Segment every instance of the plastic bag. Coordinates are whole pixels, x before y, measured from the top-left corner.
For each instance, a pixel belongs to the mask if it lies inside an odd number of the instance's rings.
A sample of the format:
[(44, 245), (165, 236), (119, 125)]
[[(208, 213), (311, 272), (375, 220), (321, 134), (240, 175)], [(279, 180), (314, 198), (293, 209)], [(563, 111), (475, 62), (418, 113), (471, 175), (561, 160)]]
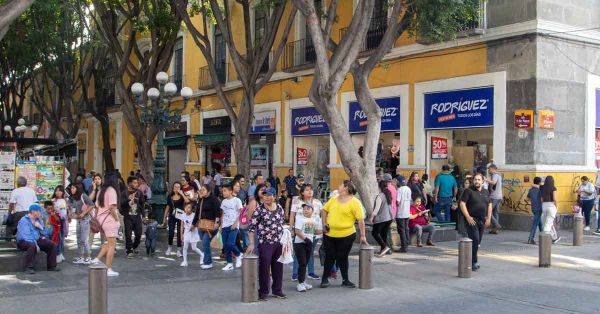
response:
[(282, 245), (282, 254), (278, 259), (277, 261), (283, 264), (288, 264), (293, 262), (293, 250), (292, 246), (293, 246), (290, 232), (288, 229), (284, 229), (283, 232), (280, 242)]

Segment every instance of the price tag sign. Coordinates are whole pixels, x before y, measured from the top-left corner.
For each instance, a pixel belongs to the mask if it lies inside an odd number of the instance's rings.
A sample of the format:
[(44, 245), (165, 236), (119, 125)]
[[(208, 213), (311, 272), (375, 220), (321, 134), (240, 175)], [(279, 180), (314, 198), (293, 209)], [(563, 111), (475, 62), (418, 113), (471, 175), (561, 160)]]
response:
[(432, 159), (447, 159), (448, 157), (448, 141), (446, 138), (436, 137), (431, 137), (431, 153)]

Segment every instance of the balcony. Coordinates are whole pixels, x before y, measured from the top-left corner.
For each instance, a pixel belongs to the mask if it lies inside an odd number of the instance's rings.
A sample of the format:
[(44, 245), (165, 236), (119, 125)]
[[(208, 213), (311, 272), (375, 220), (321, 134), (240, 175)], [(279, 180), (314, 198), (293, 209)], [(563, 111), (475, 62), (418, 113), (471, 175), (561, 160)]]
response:
[[(387, 15), (380, 17), (372, 17), (370, 21), (370, 25), (364, 40), (362, 41), (361, 46), (360, 53), (367, 52), (376, 49), (379, 45), (387, 29), (388, 19)], [(340, 30), (340, 41), (347, 32), (348, 28), (347, 27)]]
[(286, 45), (284, 49), (283, 56), (283, 70), (290, 70), (295, 69), (313, 64), (316, 60), (316, 56), (314, 46), (310, 38), (306, 38), (297, 41), (291, 42)]
[[(200, 90), (208, 90), (214, 88), (213, 82), (208, 66), (204, 66), (199, 69), (199, 75), (198, 86)], [(227, 81), (227, 71), (229, 67), (229, 63), (216, 63), (216, 70), (219, 84), (225, 84)]]

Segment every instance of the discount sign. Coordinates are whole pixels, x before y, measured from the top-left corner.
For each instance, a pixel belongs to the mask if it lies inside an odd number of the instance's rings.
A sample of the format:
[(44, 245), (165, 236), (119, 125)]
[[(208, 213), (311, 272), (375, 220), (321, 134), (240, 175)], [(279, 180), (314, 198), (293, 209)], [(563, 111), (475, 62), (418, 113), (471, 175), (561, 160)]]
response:
[(448, 158), (448, 141), (446, 138), (436, 137), (431, 137), (431, 153), (432, 159), (444, 159)]
[(308, 149), (298, 147), (297, 150), (297, 164), (300, 165), (306, 165), (308, 162)]

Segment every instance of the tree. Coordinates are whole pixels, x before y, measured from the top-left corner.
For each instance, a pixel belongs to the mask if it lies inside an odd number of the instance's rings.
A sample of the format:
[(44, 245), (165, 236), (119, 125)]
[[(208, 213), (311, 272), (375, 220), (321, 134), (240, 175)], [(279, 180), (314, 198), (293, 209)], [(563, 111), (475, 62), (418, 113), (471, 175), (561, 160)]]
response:
[(16, 19), (28, 8), (34, 3), (34, 0), (8, 0), (0, 5), (0, 41), (2, 40), (8, 31), (10, 26), (12, 22)]
[[(217, 97), (221, 102), (235, 128), (234, 147), (236, 151), (237, 172), (248, 176), (250, 171), (250, 157), (249, 136), (254, 114), (255, 96), (269, 81), (276, 69), (277, 64), (285, 45), (296, 14), (296, 8), (290, 7), (286, 15), (286, 4), (290, 1), (280, 0), (263, 0), (259, 1), (243, 0), (171, 0), (179, 15), (185, 23), (196, 44), (201, 51), (207, 63)], [(242, 99), (238, 113), (234, 108), (234, 103), (228, 98), (218, 77), (213, 47), (209, 33), (213, 24), (222, 34), (238, 78), (242, 86)], [(231, 6), (236, 4), (241, 5), (243, 18), (243, 31), (245, 35), (240, 42), (236, 42), (231, 26), (231, 22), (234, 18), (231, 14)], [(256, 11), (264, 14), (266, 18), (264, 37), (252, 39), (251, 7), (253, 4)], [(195, 14), (202, 14), (202, 25), (198, 27), (192, 23), (191, 17)], [(261, 69), (268, 61), (268, 69), (265, 74)], [(280, 34), (279, 42), (275, 45), (278, 32)], [(272, 59), (268, 58), (272, 52)], [(283, 26), (282, 20), (286, 22)]]
[[(477, 0), (394, 0), (390, 17), (387, 22), (385, 33), (379, 45), (365, 61), (359, 61), (358, 56), (369, 27), (375, 0), (362, 0), (358, 3), (348, 29), (337, 44), (331, 40), (331, 34), (339, 0), (331, 0), (323, 20), (314, 4), (314, 0), (293, 0), (294, 4), (306, 19), (309, 32), (313, 42), (316, 55), (315, 73), (309, 95), (311, 101), (327, 122), (341, 159), (344, 169), (354, 183), (364, 204), (373, 204), (378, 191), (376, 181), (375, 164), (377, 145), (381, 127), (381, 113), (377, 104), (369, 89), (368, 80), (370, 74), (401, 35), (407, 32), (425, 40), (437, 41), (451, 39), (462, 26), (476, 17)], [(337, 94), (350, 71), (354, 80), (355, 93), (361, 108), (365, 113), (368, 122), (364, 145), (364, 158), (361, 157), (352, 141), (345, 122), (337, 106)], [(366, 206), (367, 210), (372, 210), (371, 206)]]
[(90, 16), (102, 42), (108, 48), (108, 55), (114, 67), (114, 73), (117, 96), (122, 100), (121, 107), (126, 125), (136, 141), (138, 156), (138, 164), (142, 173), (150, 184), (153, 180), (153, 174), (154, 166), (151, 146), (159, 129), (141, 123), (136, 104), (130, 92), (130, 86), (135, 82), (142, 82), (146, 86), (157, 86), (155, 78), (157, 73), (168, 69), (181, 23), (181, 19), (177, 15), (167, 0), (113, 0), (109, 1), (101, 0), (92, 0), (83, 4), (82, 8), (91, 12)]

